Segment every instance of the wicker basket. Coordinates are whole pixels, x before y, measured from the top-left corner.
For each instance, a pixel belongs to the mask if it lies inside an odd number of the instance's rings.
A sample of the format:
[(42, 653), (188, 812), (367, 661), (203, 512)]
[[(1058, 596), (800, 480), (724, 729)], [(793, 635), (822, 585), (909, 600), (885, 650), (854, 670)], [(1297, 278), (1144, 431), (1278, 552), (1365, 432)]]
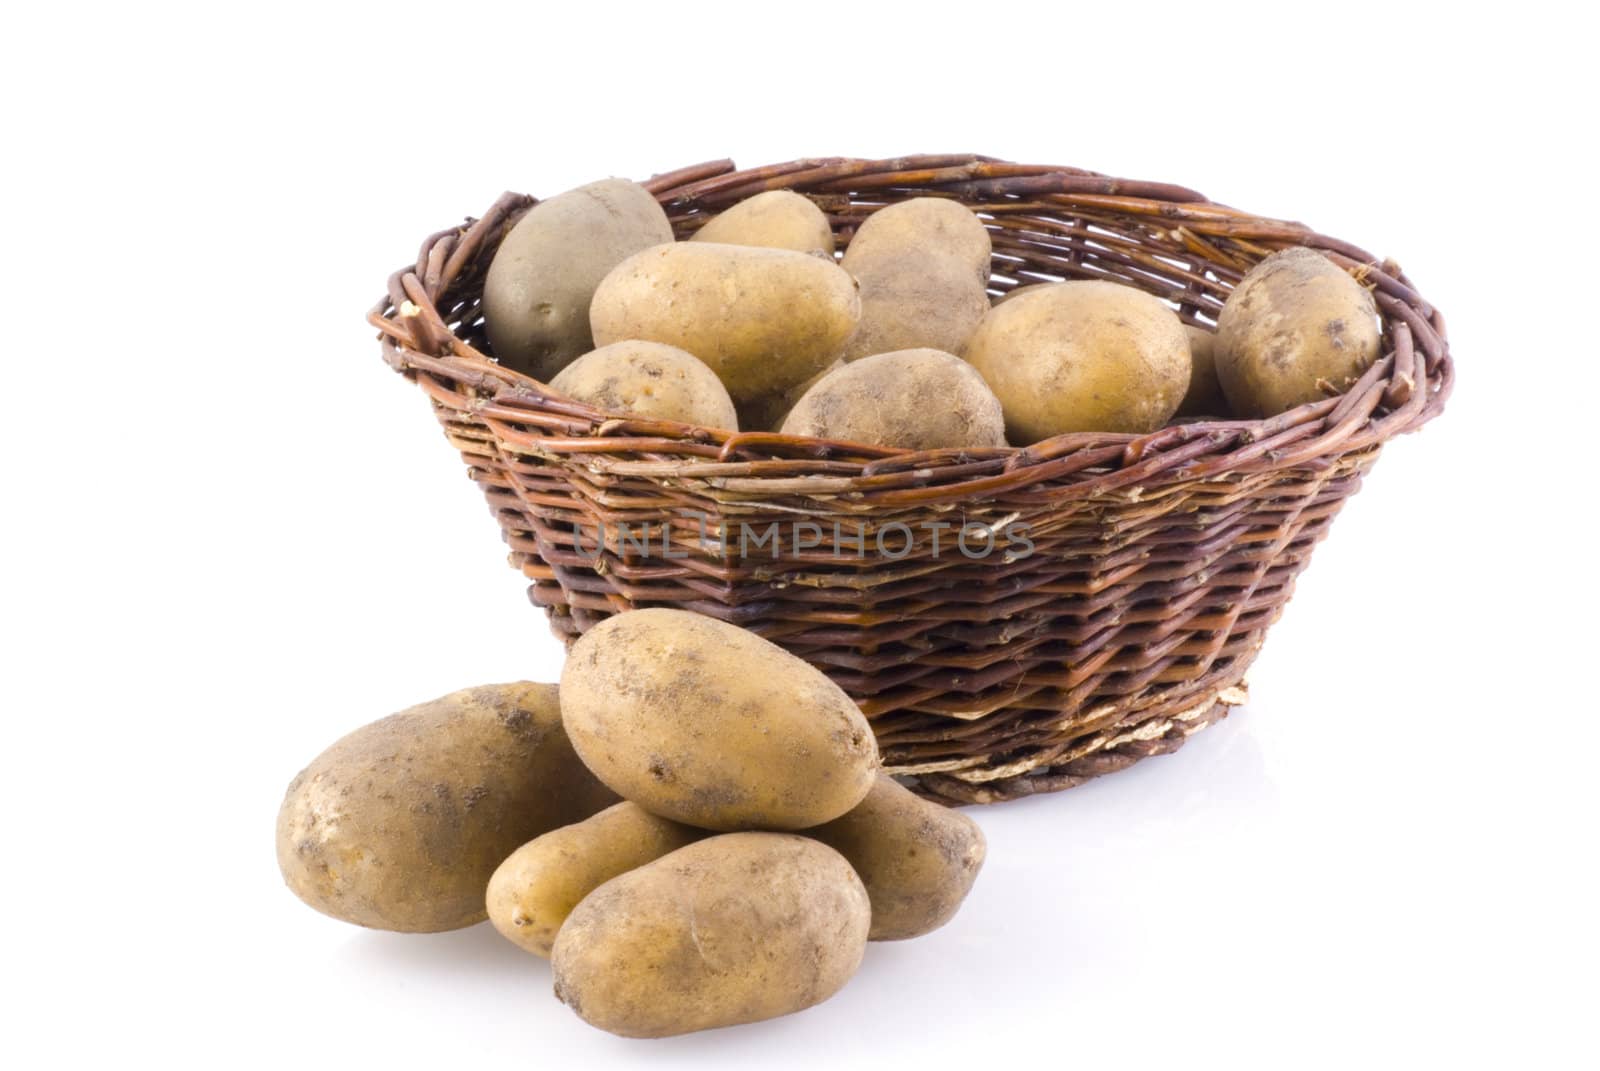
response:
[[(832, 219), (841, 247), (875, 207), (917, 195), (958, 198), (985, 217), (994, 240), (993, 292), (1036, 281), (1099, 277), (1137, 286), (1174, 304), (1186, 322), (1209, 326), (1239, 276), (1271, 251), (1295, 244), (1321, 249), (1373, 291), (1384, 322), (1384, 355), (1349, 391), (1269, 419), (1187, 423), (1144, 436), (1072, 433), (1023, 448), (914, 453), (628, 418), (571, 401), (489, 359), (478, 302), (484, 273), (502, 235), (535, 200), (506, 194), (479, 220), (431, 236), (371, 314), (387, 362), (421, 386), (497, 516), (532, 598), (567, 642), (608, 615), (643, 606), (679, 606), (747, 626), (820, 667), (856, 699), (876, 728), (887, 767), (926, 795), (951, 802), (987, 802), (1066, 788), (1176, 747), (1243, 699), (1243, 676), (1316, 545), (1391, 436), (1418, 428), (1442, 410), (1453, 380), (1443, 321), (1394, 264), (1300, 226), (1222, 207), (1185, 188), (971, 156), (925, 156), (888, 160), (810, 159), (739, 172), (725, 160), (660, 175), (648, 182), (683, 238), (716, 211), (759, 191), (788, 187), (812, 198)], [(801, 519), (816, 522), (821, 542), (752, 555), (717, 537)], [(1033, 553), (949, 554), (952, 531), (1025, 525)]]

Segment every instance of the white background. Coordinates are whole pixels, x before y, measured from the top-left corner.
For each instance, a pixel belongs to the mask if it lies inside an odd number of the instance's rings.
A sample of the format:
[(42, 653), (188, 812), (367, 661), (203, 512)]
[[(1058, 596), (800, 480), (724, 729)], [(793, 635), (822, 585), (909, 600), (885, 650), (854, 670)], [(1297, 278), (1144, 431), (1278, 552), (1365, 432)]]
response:
[[(331, 4), (92, 9), (33, 4), (8, 12), (4, 44), (5, 551), (4, 948), (7, 1065), (357, 1066), (650, 1066), (1279, 1067), (1324, 1063), (1595, 1065), (1595, 540), (1594, 68), (1586, 33), (1537, 3), (1479, 17), (1463, 3), (1426, 17), (1398, 6), (860, 5), (385, 5), (360, 12)], [(810, 154), (971, 151), (1189, 184), (1224, 202), (1299, 220), (1397, 259), (1448, 316), (1461, 386), (1441, 421), (1392, 446), (1338, 523), (1254, 669), (1250, 705), (1173, 755), (1071, 793), (978, 811), (991, 859), (963, 914), (928, 939), (872, 947), (859, 977), (825, 1006), (775, 1022), (651, 1044), (594, 1032), (551, 998), (548, 967), (480, 928), (427, 938), (358, 931), (305, 909), (279, 883), (270, 838), (283, 785), (329, 741), (373, 718), (470, 683), (556, 676), (561, 654), (504, 558), (496, 527), (415, 389), (383, 366), (363, 313), (425, 234), (483, 209), (506, 187), (547, 194), (608, 174), (636, 177), (725, 154), (748, 166)]]

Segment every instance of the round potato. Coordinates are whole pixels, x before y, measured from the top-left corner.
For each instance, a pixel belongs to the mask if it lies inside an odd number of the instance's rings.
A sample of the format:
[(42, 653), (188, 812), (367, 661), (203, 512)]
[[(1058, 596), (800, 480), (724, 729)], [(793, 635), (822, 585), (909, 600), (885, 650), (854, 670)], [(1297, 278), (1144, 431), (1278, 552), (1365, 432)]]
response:
[(1305, 247), (1292, 247), (1273, 254), (1252, 268), (1229, 296), (1219, 316), (1215, 347), (1216, 370), (1223, 391), (1234, 412), (1247, 417), (1267, 417), (1328, 396), (1322, 385), (1345, 391), (1378, 357), (1380, 333), (1373, 296), (1326, 256)]
[(484, 281), (483, 308), (492, 353), (503, 364), (545, 382), (573, 359), (594, 348), (589, 319), (590, 302), (597, 285), (620, 261), (641, 250), (674, 238), (665, 213), (650, 193), (635, 183), (615, 178), (589, 184), (538, 203), (516, 223), (498, 248)]
[(588, 817), (617, 799), (582, 766), (563, 732), (555, 686), (523, 682), (466, 689), (403, 711), (351, 733), (328, 748), (290, 783), (277, 820), (277, 857), (285, 882), (305, 903), (330, 916), (367, 927), (408, 932), (435, 932), (468, 926), (485, 918), (485, 888), (496, 866), (520, 844), (547, 831)]
[(728, 393), (714, 372), (692, 355), (676, 347), (654, 342), (631, 340), (606, 345), (580, 357), (549, 381), (552, 389), (603, 409), (709, 427), (738, 430), (738, 417)]
[(500, 934), (526, 950), (548, 959), (559, 928), (581, 900), (609, 879), (648, 864), (707, 835), (701, 831), (658, 817), (629, 802), (621, 802), (579, 823), (548, 832), (517, 849), (497, 868), (489, 881), (486, 898), (488, 917)]
[(1000, 402), (971, 364), (951, 354), (930, 349), (912, 349), (874, 355), (849, 364), (815, 384), (795, 405), (781, 426), (784, 434), (919, 450), (1005, 446), (1004, 420)]
[(1169, 422), (1188, 389), (1191, 360), (1189, 341), (1176, 314), (1156, 298), (1132, 287), (1097, 280), (1068, 282), (1031, 289), (994, 307), (973, 334), (964, 356), (977, 369), (1001, 401), (1011, 442), (1021, 446), (1069, 432), (1149, 433)]
[(878, 757), (872, 730), (854, 702), (820, 671), (751, 632), (698, 614), (663, 607), (619, 613), (589, 630), (573, 647), (561, 678), (561, 706), (568, 735), (588, 768), (620, 795), (661, 816), (709, 830), (800, 829), (837, 818), (859, 802), (873, 783)]
[(845, 252), (840, 265), (859, 280), (861, 291), (861, 326), (845, 348), (844, 357), (848, 362), (876, 354), (918, 348), (931, 348), (958, 354), (991, 305), (986, 291), (992, 248), (987, 230), (979, 218), (958, 202), (937, 198), (915, 198), (876, 210), (860, 227)]
[(899, 940), (920, 936), (941, 927), (953, 917), (973, 885), (985, 859), (986, 841), (978, 825), (964, 814), (920, 798), (887, 775), (881, 775), (862, 802), (844, 816), (805, 833), (838, 850), (848, 860), (867, 888), (872, 910), (869, 940)]
[(1190, 385), (1175, 415), (1194, 417), (1204, 416), (1227, 417), (1229, 409), (1218, 378), (1215, 362), (1215, 333), (1197, 326), (1185, 325), (1185, 332), (1189, 340), (1191, 359)]
[(831, 258), (836, 245), (828, 218), (809, 198), (787, 190), (774, 190), (761, 193), (740, 202), (710, 219), (690, 240), (735, 245), (785, 249)]
[(864, 953), (871, 913), (867, 893), (846, 859), (818, 841), (790, 834), (750, 832), (711, 837), (607, 882), (581, 901), (560, 931), (552, 955), (555, 995), (589, 1024), (625, 1037), (654, 1038), (769, 1019), (819, 1004), (843, 987), (859, 966)]
[(736, 403), (786, 389), (810, 377), (833, 361), (853, 332), (861, 311), (856, 282), (832, 261), (791, 251), (700, 242), (656, 246), (624, 261), (600, 283), (590, 310), (595, 341), (602, 345), (627, 339), (644, 339), (676, 346), (696, 355), (717, 374)]
[(845, 361), (838, 359), (810, 378), (784, 391), (763, 394), (738, 407), (740, 428), (749, 431), (758, 430), (777, 431), (781, 428), (783, 421), (795, 404), (808, 390), (833, 372), (845, 367)]

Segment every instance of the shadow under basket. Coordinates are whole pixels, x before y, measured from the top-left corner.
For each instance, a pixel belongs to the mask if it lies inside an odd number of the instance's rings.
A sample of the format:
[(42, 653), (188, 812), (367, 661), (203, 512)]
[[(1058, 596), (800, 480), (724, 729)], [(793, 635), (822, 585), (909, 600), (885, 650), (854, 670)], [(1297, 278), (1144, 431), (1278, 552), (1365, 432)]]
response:
[(693, 610), (752, 629), (822, 669), (858, 702), (876, 730), (886, 767), (924, 795), (950, 803), (989, 802), (1067, 788), (1170, 750), (1244, 700), (1243, 677), (1316, 546), (1391, 436), (1416, 429), (1441, 411), (1453, 382), (1444, 322), (1394, 264), (1302, 226), (1224, 208), (1181, 186), (1112, 178), (1077, 169), (950, 155), (881, 160), (813, 159), (741, 171), (725, 160), (665, 173), (646, 182), (683, 239), (719, 210), (763, 190), (790, 189), (809, 197), (830, 217), (841, 249), (875, 208), (914, 196), (954, 197), (982, 216), (993, 238), (992, 293), (1040, 281), (1108, 278), (1167, 300), (1187, 323), (1211, 327), (1229, 291), (1252, 265), (1280, 247), (1320, 249), (1372, 291), (1384, 324), (1381, 358), (1347, 391), (1267, 419), (1180, 423), (1148, 435), (1068, 434), (1021, 448), (905, 452), (756, 432), (739, 433), (599, 412), (491, 360), (479, 306), (484, 275), (501, 238), (535, 200), (508, 193), (480, 219), (431, 235), (371, 313), (387, 363), (418, 384), (491, 505), (534, 601), (567, 643), (611, 614), (657, 605)]

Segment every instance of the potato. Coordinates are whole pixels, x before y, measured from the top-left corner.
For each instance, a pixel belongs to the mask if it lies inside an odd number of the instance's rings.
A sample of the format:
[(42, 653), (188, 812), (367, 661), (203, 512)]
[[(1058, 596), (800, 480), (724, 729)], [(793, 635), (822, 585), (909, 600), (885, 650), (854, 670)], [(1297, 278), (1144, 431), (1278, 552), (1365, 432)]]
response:
[(1098, 280), (1066, 282), (1032, 289), (992, 308), (974, 333), (964, 353), (1002, 402), (1010, 441), (1025, 446), (1059, 434), (1074, 432), (1148, 433), (1169, 422), (1188, 388), (1191, 360), (1189, 341), (1176, 314), (1155, 297), (1128, 286)]
[(484, 281), (483, 308), (492, 353), (503, 364), (545, 382), (578, 356), (594, 348), (588, 311), (595, 288), (610, 270), (627, 257), (643, 249), (674, 239), (666, 214), (650, 193), (636, 183), (613, 178), (583, 186), (538, 203), (515, 224), (497, 250)]
[(560, 697), (567, 733), (581, 758), (600, 779), (624, 797), (663, 817), (710, 830), (799, 829), (836, 819), (858, 803), (872, 785), (879, 759), (871, 727), (851, 699), (820, 671), (751, 632), (701, 615), (663, 607), (620, 613), (592, 628), (574, 644), (562, 675)]
[(329, 747), (289, 784), (277, 821), (277, 856), (285, 882), (305, 903), (330, 916), (367, 927), (408, 932), (435, 932), (468, 926), (485, 918), (485, 888), (496, 866), (519, 845), (551, 829), (580, 821), (617, 799), (581, 765), (562, 729), (555, 686), (523, 682), (470, 688), (419, 705), (356, 730)]
[(731, 399), (716, 374), (694, 356), (675, 347), (655, 342), (628, 340), (595, 349), (561, 370), (550, 382), (552, 389), (605, 410), (623, 412), (702, 426), (737, 430), (738, 418)]
[(1373, 296), (1327, 257), (1305, 247), (1291, 247), (1270, 255), (1248, 272), (1228, 298), (1219, 316), (1215, 347), (1217, 375), (1232, 410), (1243, 417), (1266, 417), (1327, 397), (1321, 382), (1341, 391), (1352, 385), (1379, 355), (1380, 333)]
[(805, 832), (839, 851), (851, 864), (868, 890), (872, 912), (869, 940), (896, 940), (918, 937), (949, 922), (969, 892), (985, 859), (986, 843), (980, 828), (967, 815), (922, 799), (886, 775), (881, 775), (862, 802), (841, 818)]
[(787, 190), (774, 190), (758, 194), (736, 204), (714, 217), (692, 236), (690, 240), (735, 245), (786, 249), (831, 258), (835, 247), (834, 237), (828, 218), (809, 198)]
[(696, 355), (717, 373), (736, 404), (792, 386), (815, 374), (837, 357), (861, 315), (856, 282), (833, 262), (793, 251), (699, 242), (657, 246), (624, 260), (600, 283), (590, 310), (595, 341), (602, 345), (626, 339), (644, 339), (676, 346)]
[(991, 305), (986, 290), (990, 270), (991, 240), (981, 220), (958, 202), (936, 198), (915, 198), (876, 210), (859, 228), (840, 263), (861, 285), (861, 324), (843, 353), (848, 362), (876, 354), (916, 348), (931, 348), (958, 354)]
[(751, 832), (711, 837), (607, 882), (581, 901), (559, 933), (552, 954), (555, 995), (587, 1022), (611, 1033), (638, 1038), (660, 1037), (774, 1018), (821, 1003), (844, 986), (862, 961), (870, 920), (868, 894), (846, 860), (834, 850), (809, 838), (790, 834)]
[(1185, 332), (1189, 340), (1191, 359), (1191, 373), (1189, 387), (1177, 411), (1177, 416), (1194, 416), (1227, 417), (1229, 408), (1220, 386), (1215, 364), (1215, 333), (1200, 327), (1185, 324)]
[(764, 394), (737, 407), (739, 414), (739, 428), (749, 431), (762, 430), (774, 432), (780, 429), (785, 418), (799, 399), (813, 386), (832, 373), (847, 366), (842, 359), (838, 359), (815, 375), (783, 391)]
[(781, 426), (784, 434), (921, 450), (948, 448), (1005, 446), (1004, 421), (1000, 403), (974, 368), (954, 355), (931, 349), (914, 349), (878, 354), (853, 362), (814, 385), (795, 405)]
[(548, 959), (559, 928), (581, 900), (607, 880), (652, 862), (705, 836), (704, 832), (658, 817), (629, 802), (620, 802), (581, 822), (545, 833), (519, 848), (500, 864), (490, 879), (486, 899), (489, 920), (503, 936), (526, 950)]

